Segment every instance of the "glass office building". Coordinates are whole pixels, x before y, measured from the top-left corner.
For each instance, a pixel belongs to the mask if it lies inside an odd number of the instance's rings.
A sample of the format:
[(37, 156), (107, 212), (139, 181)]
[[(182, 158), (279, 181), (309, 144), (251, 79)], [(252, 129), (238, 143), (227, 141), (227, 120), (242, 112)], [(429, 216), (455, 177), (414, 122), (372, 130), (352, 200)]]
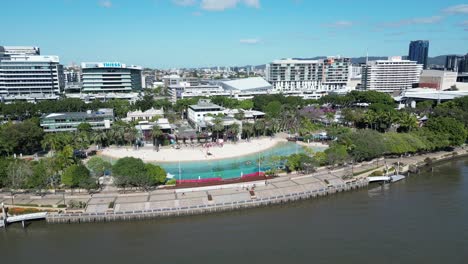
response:
[(142, 67), (130, 65), (129, 66), (116, 62), (105, 62), (101, 63), (82, 63), (82, 93), (121, 93), (140, 92), (142, 88)]
[(417, 64), (422, 64), (424, 69), (427, 69), (428, 63), (429, 42), (430, 41), (424, 40), (418, 40), (416, 41), (411, 41), (410, 45), (409, 46), (409, 51), (408, 60), (417, 62)]

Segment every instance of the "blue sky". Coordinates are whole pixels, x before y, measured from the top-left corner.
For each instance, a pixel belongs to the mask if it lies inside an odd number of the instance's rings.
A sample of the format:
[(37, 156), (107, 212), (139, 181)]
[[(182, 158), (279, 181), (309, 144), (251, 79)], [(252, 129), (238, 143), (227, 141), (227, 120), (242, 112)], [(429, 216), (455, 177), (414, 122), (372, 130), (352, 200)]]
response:
[(64, 64), (86, 61), (119, 61), (125, 63), (159, 68), (213, 66), (254, 65), (264, 64), (278, 58), (295, 57), (312, 57), (322, 55), (365, 56), (367, 49), (370, 55), (389, 56), (407, 54), (409, 40), (426, 39), (431, 41), (430, 56), (468, 52), (468, 3), (455, 0), (330, 0), (324, 1), (302, 0), (40, 0), (2, 1), (0, 40), (0, 45), (39, 45), (43, 55), (59, 55)]

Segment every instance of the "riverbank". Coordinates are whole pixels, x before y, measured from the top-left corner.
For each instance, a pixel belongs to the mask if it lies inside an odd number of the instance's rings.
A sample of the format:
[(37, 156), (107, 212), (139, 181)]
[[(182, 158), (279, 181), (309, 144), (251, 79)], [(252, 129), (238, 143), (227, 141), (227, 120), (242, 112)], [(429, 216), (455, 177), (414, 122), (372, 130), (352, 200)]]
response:
[[(292, 174), (286, 175), (270, 180), (219, 186), (212, 186), (197, 188), (169, 190), (158, 190), (150, 192), (129, 193), (125, 194), (104, 192), (91, 195), (87, 194), (74, 196), (74, 200), (86, 202), (86, 208), (75, 213), (63, 214), (49, 214), (46, 220), (50, 223), (64, 223), (129, 220), (210, 213), (283, 203), (323, 196), (368, 186), (367, 176), (376, 170), (383, 170), (385, 164), (381, 159), (352, 166), (355, 178), (348, 179), (351, 168), (344, 168), (333, 170), (322, 168), (316, 173), (309, 175)], [(390, 165), (399, 162), (404, 163), (406, 169), (413, 171), (427, 164), (451, 159), (468, 155), (467, 150), (459, 148), (449, 152), (440, 152), (385, 160), (385, 163)], [(43, 200), (50, 204), (54, 198), (59, 203), (63, 202), (62, 196), (46, 195)], [(29, 197), (17, 196), (14, 200), (20, 200), (24, 204)], [(40, 204), (41, 201), (31, 200), (30, 203)], [(2, 202), (8, 203), (4, 196)], [(69, 196), (64, 198), (70, 200)]]

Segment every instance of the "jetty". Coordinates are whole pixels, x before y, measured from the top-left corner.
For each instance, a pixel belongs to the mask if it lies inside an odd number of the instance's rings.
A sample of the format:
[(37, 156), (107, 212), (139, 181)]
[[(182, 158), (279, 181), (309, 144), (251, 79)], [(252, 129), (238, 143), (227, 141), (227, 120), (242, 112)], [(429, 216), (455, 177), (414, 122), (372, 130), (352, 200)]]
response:
[(369, 177), (367, 178), (369, 182), (370, 183), (377, 182), (392, 183), (400, 181), (406, 178), (406, 176), (402, 175), (393, 175), (389, 176), (379, 176)]
[(8, 216), (5, 209), (4, 205), (2, 203), (2, 219), (0, 222), (0, 227), (6, 228), (8, 224), (11, 224), (21, 222), (24, 229), (26, 226), (27, 221), (45, 220), (47, 217), (48, 213), (46, 212), (34, 213), (15, 216)]

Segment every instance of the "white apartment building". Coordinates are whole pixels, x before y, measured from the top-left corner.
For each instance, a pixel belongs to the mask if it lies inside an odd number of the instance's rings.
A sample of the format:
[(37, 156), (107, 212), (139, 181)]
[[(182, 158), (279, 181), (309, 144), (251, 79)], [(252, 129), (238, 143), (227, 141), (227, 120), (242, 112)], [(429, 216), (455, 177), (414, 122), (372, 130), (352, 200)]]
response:
[(63, 67), (59, 62), (59, 56), (17, 55), (8, 55), (0, 59), (0, 100), (4, 101), (21, 100), (32, 101), (47, 99), (57, 99), (62, 92), (65, 85), (64, 80)]
[(333, 57), (320, 60), (311, 60), (289, 59), (277, 60), (267, 65), (266, 72), (266, 80), (271, 83), (274, 91), (284, 92), (297, 91), (305, 92), (328, 91), (345, 88), (348, 84), (350, 77), (351, 62), (349, 58)]
[(414, 61), (404, 60), (398, 56), (393, 57), (389, 57), (388, 60), (382, 60), (372, 61), (363, 66), (361, 89), (366, 90), (374, 90), (382, 92), (391, 93), (408, 89), (413, 88), (413, 85), (419, 82), (423, 66)]

